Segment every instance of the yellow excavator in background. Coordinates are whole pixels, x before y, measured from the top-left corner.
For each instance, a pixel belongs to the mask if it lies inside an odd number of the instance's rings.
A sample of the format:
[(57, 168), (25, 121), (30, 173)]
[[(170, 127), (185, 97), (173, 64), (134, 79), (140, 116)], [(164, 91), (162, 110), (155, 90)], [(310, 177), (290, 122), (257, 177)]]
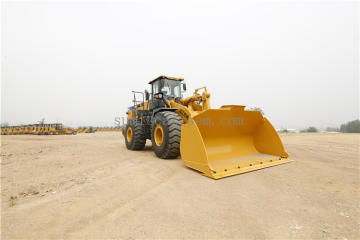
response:
[[(259, 111), (246, 110), (244, 105), (225, 105), (217, 109), (211, 109), (210, 100), (210, 94), (205, 87), (196, 89), (192, 96), (183, 99), (181, 92), (181, 84), (186, 92), (186, 84), (182, 83), (183, 78), (174, 78), (163, 75), (149, 82), (151, 86), (151, 94), (145, 89), (145, 93), (133, 91), (134, 95), (134, 106), (128, 107), (128, 122), (122, 131), (125, 138), (126, 147), (130, 150), (143, 150), (147, 139), (151, 139), (153, 149), (157, 157), (164, 159), (177, 158), (180, 154), (186, 166), (201, 172), (208, 177), (216, 179), (286, 163), (291, 162), (289, 155), (285, 150), (280, 138), (272, 125)], [(135, 99), (138, 94), (142, 94), (142, 100)], [(199, 90), (204, 90), (200, 95)]]

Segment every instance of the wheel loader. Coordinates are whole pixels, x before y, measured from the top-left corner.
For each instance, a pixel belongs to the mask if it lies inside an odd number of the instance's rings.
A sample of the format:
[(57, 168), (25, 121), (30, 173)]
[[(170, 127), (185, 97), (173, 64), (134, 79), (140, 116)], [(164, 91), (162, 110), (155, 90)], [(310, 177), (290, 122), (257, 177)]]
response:
[(61, 129), (59, 134), (62, 135), (75, 135), (77, 134), (77, 130), (73, 128), (69, 127), (65, 127), (61, 125)]
[(25, 130), (26, 130), (24, 126), (19, 126), (18, 129), (18, 134), (25, 134)]
[(56, 123), (52, 124), (49, 124), (49, 129), (47, 133), (49, 135), (60, 135), (62, 131), (63, 126), (62, 125), (61, 123)]
[(164, 159), (172, 159), (180, 155), (185, 165), (200, 172), (205, 176), (216, 179), (286, 163), (293, 161), (285, 150), (280, 138), (272, 125), (259, 111), (246, 110), (244, 105), (225, 105), (217, 109), (211, 109), (210, 100), (210, 94), (205, 87), (199, 88), (189, 97), (183, 99), (182, 90), (186, 91), (186, 85), (183, 78), (169, 77), (162, 75), (149, 82), (152, 92), (134, 92), (134, 105), (128, 108), (128, 113), (127, 123), (122, 131), (127, 149), (132, 150), (143, 150), (147, 139), (151, 140), (153, 149), (157, 157)]
[(9, 126), (8, 128), (7, 135), (18, 135), (19, 133), (19, 126)]
[(95, 128), (94, 128), (91, 126), (87, 128), (85, 132), (86, 133), (95, 133), (96, 132)]
[(7, 126), (2, 126), (1, 129), (1, 135), (7, 135), (9, 127)]

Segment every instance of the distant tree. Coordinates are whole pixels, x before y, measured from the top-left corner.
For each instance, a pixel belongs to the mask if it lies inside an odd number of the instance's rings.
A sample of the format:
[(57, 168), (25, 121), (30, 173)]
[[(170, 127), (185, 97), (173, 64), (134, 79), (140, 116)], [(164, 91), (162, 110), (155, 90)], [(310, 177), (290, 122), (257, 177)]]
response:
[(286, 129), (283, 129), (282, 133), (283, 132), (290, 132)]
[(306, 132), (318, 132), (318, 130), (316, 129), (317, 128), (312, 126), (310, 127), (307, 129), (306, 128)]
[(300, 130), (300, 133), (304, 133), (308, 131), (305, 130)]
[(262, 111), (262, 109), (258, 107), (250, 107), (249, 110), (256, 111), (260, 111), (263, 116), (266, 114)]
[(338, 132), (341, 130), (339, 128), (335, 127), (336, 128), (327, 127), (326, 130), (326, 132)]
[(360, 133), (360, 123), (359, 119), (352, 121), (345, 124), (341, 124), (340, 127), (340, 132), (347, 133)]
[(340, 127), (340, 132), (344, 133), (348, 132), (345, 130), (347, 130), (346, 128), (346, 124), (341, 124)]

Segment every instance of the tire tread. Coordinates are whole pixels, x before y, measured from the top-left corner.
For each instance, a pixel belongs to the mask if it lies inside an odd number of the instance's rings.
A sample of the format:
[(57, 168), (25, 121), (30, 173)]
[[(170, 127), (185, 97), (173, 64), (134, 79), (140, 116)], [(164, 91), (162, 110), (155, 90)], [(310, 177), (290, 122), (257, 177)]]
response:
[[(166, 144), (165, 149), (164, 151), (158, 152), (155, 147), (155, 143), (156, 144), (154, 140), (152, 140), (153, 148), (157, 157), (164, 159), (170, 159), (178, 157), (180, 155), (180, 151), (181, 129), (181, 125), (183, 124), (183, 120), (181, 119), (179, 115), (173, 112), (160, 112), (159, 115), (162, 115), (165, 120), (170, 124), (168, 134), (168, 141), (163, 143)], [(154, 134), (152, 130), (152, 137), (153, 135)]]

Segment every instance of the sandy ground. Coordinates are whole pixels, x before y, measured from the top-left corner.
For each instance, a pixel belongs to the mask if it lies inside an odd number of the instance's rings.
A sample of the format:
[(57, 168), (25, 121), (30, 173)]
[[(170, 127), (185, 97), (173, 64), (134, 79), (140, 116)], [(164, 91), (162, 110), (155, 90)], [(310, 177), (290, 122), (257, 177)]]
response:
[(1, 136), (1, 225), (1, 235), (3, 239), (26, 238), (72, 238), (120, 238), (127, 239), (150, 238), (156, 239), (163, 238), (193, 239), (197, 238), (218, 239), (251, 238), (287, 238), (308, 239), (312, 238), (345, 239), (359, 239), (359, 134), (328, 134), (321, 133), (281, 134), (285, 148), (295, 162), (217, 180), (210, 179), (193, 170), (185, 167), (180, 157), (173, 160), (156, 159), (149, 140), (144, 151), (135, 152), (126, 150), (122, 133), (95, 133), (70, 136), (35, 136), (31, 135)]

